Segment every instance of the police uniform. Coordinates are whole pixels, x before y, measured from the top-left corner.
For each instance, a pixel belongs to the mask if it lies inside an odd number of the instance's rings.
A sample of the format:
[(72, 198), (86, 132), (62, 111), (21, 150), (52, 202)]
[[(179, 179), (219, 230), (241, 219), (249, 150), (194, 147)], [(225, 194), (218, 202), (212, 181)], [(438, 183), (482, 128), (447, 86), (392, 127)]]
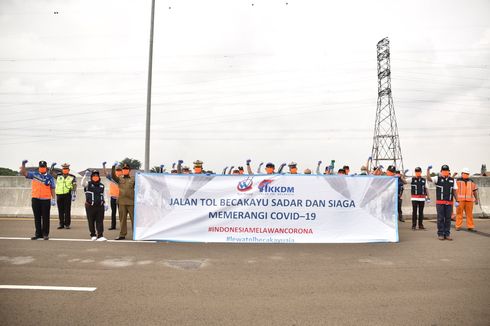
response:
[[(56, 178), (56, 186), (55, 191), (57, 199), (58, 210), (59, 216), (59, 229), (65, 228), (70, 228), (71, 220), (71, 205), (72, 197), (76, 195), (76, 179), (75, 175), (59, 173)], [(63, 169), (69, 169), (70, 165), (66, 164), (61, 165)]]
[[(113, 180), (118, 184), (119, 188), (118, 206), (119, 210), (120, 228), (120, 236), (115, 240), (122, 240), (126, 238), (127, 232), (127, 216), (129, 215), (133, 228), (134, 226), (134, 198), (135, 178), (129, 174), (118, 177), (115, 172), (116, 168), (117, 167), (113, 166), (111, 175)], [(124, 163), (123, 170), (130, 169), (129, 165), (125, 164)]]

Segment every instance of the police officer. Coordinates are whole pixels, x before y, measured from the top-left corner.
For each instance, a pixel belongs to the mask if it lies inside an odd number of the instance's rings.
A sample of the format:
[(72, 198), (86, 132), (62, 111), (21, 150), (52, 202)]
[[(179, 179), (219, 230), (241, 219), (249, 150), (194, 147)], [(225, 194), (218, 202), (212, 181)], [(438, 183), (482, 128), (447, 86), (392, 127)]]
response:
[(194, 174), (202, 174), (203, 172), (203, 162), (199, 160), (195, 160), (197, 161), (193, 162), (194, 166), (193, 171), (194, 169)]
[(426, 200), (428, 200), (428, 194), (426, 180), (425, 178), (422, 178), (422, 171), (420, 167), (415, 167), (415, 176), (411, 180), (411, 191), (412, 213), (412, 230), (416, 230), (417, 224), (417, 216), (418, 218), (418, 226), (419, 230), (426, 230), (423, 224), (424, 214), (424, 208)]
[(70, 229), (71, 221), (71, 202), (76, 200), (76, 177), (70, 173), (70, 165), (65, 162), (62, 166), (62, 173), (55, 174), (56, 180), (56, 186), (55, 191), (57, 199), (57, 203), (59, 216), (59, 225), (57, 229), (64, 229), (62, 228)]
[(32, 207), (35, 223), (35, 236), (30, 239), (35, 240), (42, 238), (45, 240), (49, 240), (50, 222), (50, 207), (56, 205), (55, 192), (55, 182), (53, 177), (48, 172), (46, 161), (40, 161), (39, 164), (38, 171), (27, 171), (25, 166), (28, 160), (24, 160), (20, 169), (20, 174), (32, 180)]
[(103, 228), (104, 214), (104, 210), (108, 208), (105, 204), (104, 195), (104, 186), (100, 181), (100, 173), (96, 170), (92, 170), (90, 177), (90, 181), (86, 181), (89, 171), (86, 171), (82, 181), (82, 186), (84, 187), (85, 197), (85, 206), (87, 217), (91, 240), (94, 241), (104, 241), (108, 240), (103, 236), (104, 226)]
[(433, 178), (429, 177), (432, 166), (427, 167), (427, 181), (434, 183), (436, 186), (436, 199), (437, 221), (437, 234), (439, 240), (447, 240), (452, 241), (450, 235), (451, 217), (453, 209), (453, 202), (455, 198), (458, 204), (458, 200), (456, 195), (457, 185), (454, 179), (450, 175), (450, 170), (448, 165), (443, 165), (439, 175)]
[(134, 225), (134, 196), (135, 180), (134, 176), (131, 176), (131, 170), (129, 164), (124, 164), (122, 168), (122, 176), (117, 176), (116, 171), (116, 162), (112, 167), (111, 175), (113, 180), (118, 184), (119, 188), (119, 192), (118, 205), (119, 209), (120, 229), (120, 236), (114, 240), (124, 240), (127, 234), (127, 215), (129, 214), (131, 221), (133, 227)]

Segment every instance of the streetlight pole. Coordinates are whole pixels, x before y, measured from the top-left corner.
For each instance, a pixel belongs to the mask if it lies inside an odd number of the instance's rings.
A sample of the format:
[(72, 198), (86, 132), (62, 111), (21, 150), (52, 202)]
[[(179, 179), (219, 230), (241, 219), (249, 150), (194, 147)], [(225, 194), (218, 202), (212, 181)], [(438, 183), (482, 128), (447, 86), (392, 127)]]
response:
[(150, 168), (149, 169), (150, 153), (150, 136), (151, 114), (151, 100), (152, 78), (152, 68), (153, 46), (154, 22), (155, 0), (152, 0), (151, 23), (150, 35), (149, 54), (148, 74), (147, 91), (147, 99), (146, 120), (145, 143), (145, 159), (144, 168), (145, 172), (149, 172)]

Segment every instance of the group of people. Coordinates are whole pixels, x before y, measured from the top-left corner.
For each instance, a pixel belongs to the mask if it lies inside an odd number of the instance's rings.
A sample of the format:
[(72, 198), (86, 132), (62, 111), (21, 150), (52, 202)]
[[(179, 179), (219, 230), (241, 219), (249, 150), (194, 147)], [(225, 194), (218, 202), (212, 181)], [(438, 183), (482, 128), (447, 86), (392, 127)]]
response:
[[(58, 229), (70, 229), (71, 219), (71, 203), (76, 200), (76, 177), (70, 173), (70, 165), (66, 163), (62, 165), (61, 173), (56, 173), (54, 169), (55, 163), (48, 170), (47, 161), (39, 161), (37, 171), (28, 171), (26, 167), (27, 160), (23, 160), (19, 173), (32, 181), (32, 206), (35, 223), (35, 235), (30, 239), (35, 240), (41, 239), (49, 240), (50, 222), (50, 207), (58, 205), (59, 221)], [(127, 220), (128, 214), (133, 224), (134, 204), (134, 194), (135, 180), (129, 165), (115, 162), (109, 175), (103, 162), (104, 174), (110, 182), (109, 189), (111, 211), (112, 209), (110, 230), (116, 229), (116, 213), (119, 209), (120, 231), (119, 236), (114, 240), (124, 240), (127, 234)], [(105, 202), (105, 187), (101, 180), (100, 172), (96, 170), (86, 170), (81, 182), (85, 196), (85, 207), (91, 241), (106, 241), (104, 234), (104, 212), (108, 210), (109, 205)]]
[[(463, 224), (463, 212), (466, 216), (467, 229), (474, 232), (473, 207), (479, 201), (477, 184), (470, 178), (470, 169), (464, 168), (459, 179), (455, 179), (456, 173), (451, 176), (449, 166), (443, 165), (438, 176), (431, 177), (432, 165), (427, 168), (426, 178), (422, 177), (422, 169), (417, 167), (411, 180), (407, 180), (405, 175), (408, 170), (402, 172), (391, 165), (384, 171), (383, 165), (370, 169), (371, 156), (367, 164), (361, 167), (361, 175), (384, 175), (398, 178), (398, 220), (404, 222), (401, 209), (404, 186), (410, 182), (412, 209), (412, 230), (420, 229), (425, 230), (423, 223), (425, 202), (430, 202), (428, 183), (433, 183), (436, 187), (437, 235), (439, 240), (452, 240), (450, 234), (451, 220), (454, 204), (456, 208), (456, 231), (460, 230)], [(59, 216), (59, 229), (70, 229), (71, 219), (71, 202), (76, 200), (76, 177), (70, 173), (70, 165), (66, 163), (62, 165), (61, 173), (54, 172), (55, 163), (48, 169), (46, 161), (39, 161), (38, 171), (27, 171), (25, 159), (20, 169), (20, 173), (32, 181), (32, 206), (35, 222), (35, 235), (31, 239), (49, 239), (49, 226), (50, 207), (57, 205)], [(116, 215), (119, 210), (120, 232), (116, 240), (124, 240), (127, 234), (127, 218), (129, 214), (132, 225), (134, 220), (134, 194), (135, 180), (129, 165), (116, 162), (112, 165), (111, 174), (107, 173), (106, 162), (103, 162), (103, 173), (110, 182), (109, 187), (111, 214), (111, 230), (116, 229)], [(91, 240), (96, 241), (106, 241), (103, 224), (104, 213), (109, 207), (104, 198), (105, 185), (101, 183), (100, 172), (96, 170), (87, 170), (81, 181), (85, 196), (85, 206)], [(209, 174), (213, 172), (203, 170), (203, 162), (198, 160), (194, 162), (193, 172), (180, 160), (173, 167), (171, 174)], [(289, 174), (298, 174), (297, 163), (281, 164), (277, 172), (273, 163), (266, 163), (265, 174), (282, 174), (285, 166), (289, 168)], [(246, 173), (242, 165), (236, 168), (232, 167), (223, 169), (223, 174), (240, 175)], [(333, 159), (322, 174), (333, 174), (335, 161)], [(350, 175), (350, 168), (346, 165), (337, 171), (338, 175)], [(246, 160), (246, 166), (248, 175), (254, 174), (251, 165), (251, 160)], [(317, 174), (320, 174), (321, 160), (317, 165)], [(311, 169), (305, 169), (303, 174), (311, 174)], [(262, 162), (256, 172), (261, 175)]]

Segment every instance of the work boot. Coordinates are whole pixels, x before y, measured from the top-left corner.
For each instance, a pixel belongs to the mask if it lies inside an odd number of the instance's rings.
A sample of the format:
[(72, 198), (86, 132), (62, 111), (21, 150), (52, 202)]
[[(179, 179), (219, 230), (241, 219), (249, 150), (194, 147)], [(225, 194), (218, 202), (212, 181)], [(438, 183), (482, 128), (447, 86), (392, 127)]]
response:
[(64, 229), (64, 226), (61, 226), (61, 225), (56, 228), (58, 229)]
[(478, 232), (473, 228), (468, 228), (468, 231), (471, 232)]

